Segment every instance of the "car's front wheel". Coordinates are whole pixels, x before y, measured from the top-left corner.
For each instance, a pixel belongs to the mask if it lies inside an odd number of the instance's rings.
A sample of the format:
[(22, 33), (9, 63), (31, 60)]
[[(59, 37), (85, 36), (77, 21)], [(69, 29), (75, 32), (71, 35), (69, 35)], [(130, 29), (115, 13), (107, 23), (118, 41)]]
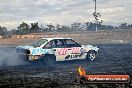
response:
[(55, 55), (45, 55), (43, 58), (45, 64), (49, 66), (53, 65), (54, 63), (55, 65), (56, 59)]
[(96, 57), (96, 52), (92, 50), (93, 51), (89, 51), (86, 56), (86, 59), (89, 60), (94, 60)]

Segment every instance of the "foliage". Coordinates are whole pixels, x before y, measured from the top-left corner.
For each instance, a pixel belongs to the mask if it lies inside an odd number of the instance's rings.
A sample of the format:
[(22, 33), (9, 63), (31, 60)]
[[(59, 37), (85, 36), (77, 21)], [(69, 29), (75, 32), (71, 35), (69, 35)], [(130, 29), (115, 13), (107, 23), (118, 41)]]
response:
[(7, 28), (5, 27), (1, 27), (0, 25), (0, 35), (2, 36), (6, 36), (7, 32)]
[(16, 34), (26, 34), (30, 33), (30, 29), (29, 31), (30, 27), (27, 23), (22, 22), (18, 28), (18, 31), (17, 29)]
[(39, 27), (38, 22), (34, 23), (31, 23), (30, 33), (39, 32), (40, 32), (41, 28)]
[(69, 26), (57, 24), (57, 25), (50, 24), (52, 23), (48, 24), (45, 28), (43, 25), (39, 26), (38, 22), (34, 23), (31, 23), (31, 25), (26, 24), (28, 23), (23, 22), (16, 28), (18, 29), (13, 29), (9, 31), (8, 31), (6, 27), (1, 27), (0, 25), (0, 35), (7, 37), (14, 35), (20, 35), (32, 33), (47, 32), (70, 32), (85, 31), (95, 31), (96, 27), (98, 27), (98, 30), (107, 30), (122, 29), (132, 29), (132, 24), (122, 23), (118, 26), (115, 27), (111, 25), (103, 25), (100, 23), (98, 24), (91, 22), (82, 23), (78, 22), (74, 23)]

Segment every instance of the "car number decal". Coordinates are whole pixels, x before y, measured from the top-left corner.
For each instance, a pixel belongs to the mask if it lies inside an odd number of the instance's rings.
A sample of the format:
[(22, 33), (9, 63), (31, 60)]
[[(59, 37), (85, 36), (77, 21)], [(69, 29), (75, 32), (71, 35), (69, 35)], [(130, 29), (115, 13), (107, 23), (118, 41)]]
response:
[(67, 53), (68, 49), (66, 48), (60, 48), (62, 49), (57, 49), (58, 55), (65, 55)]
[(79, 47), (75, 47), (71, 48), (66, 48), (57, 49), (58, 55), (63, 55), (67, 54), (68, 50), (70, 49), (71, 51), (70, 53), (69, 51), (69, 55), (71, 53), (72, 54), (76, 54), (81, 53), (81, 52)]
[(78, 47), (73, 47), (72, 49), (71, 47), (72, 53), (72, 54), (76, 54), (80, 53), (80, 48)]

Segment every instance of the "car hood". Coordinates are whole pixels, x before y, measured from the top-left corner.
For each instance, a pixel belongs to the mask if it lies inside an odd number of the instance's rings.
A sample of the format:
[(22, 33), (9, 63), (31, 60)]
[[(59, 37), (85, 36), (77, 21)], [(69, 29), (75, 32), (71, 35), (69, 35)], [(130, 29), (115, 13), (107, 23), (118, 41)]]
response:
[(33, 46), (17, 46), (19, 47), (15, 47), (18, 48), (26, 49), (35, 48)]

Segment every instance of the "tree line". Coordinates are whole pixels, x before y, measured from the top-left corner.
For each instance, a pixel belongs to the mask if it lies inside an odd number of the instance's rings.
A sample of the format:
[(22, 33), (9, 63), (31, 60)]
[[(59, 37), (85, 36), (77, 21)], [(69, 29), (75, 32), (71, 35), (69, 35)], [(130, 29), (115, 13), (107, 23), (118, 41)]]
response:
[(32, 23), (29, 25), (27, 23), (23, 22), (16, 28), (18, 29), (13, 29), (9, 31), (8, 31), (6, 27), (1, 27), (0, 25), (0, 35), (2, 36), (9, 37), (13, 35), (22, 35), (32, 33), (48, 32), (73, 32), (88, 31), (95, 31), (97, 25), (99, 31), (100, 30), (107, 30), (122, 29), (132, 29), (132, 24), (122, 23), (118, 26), (106, 25), (98, 24), (91, 22), (81, 23), (77, 22), (79, 23), (74, 23), (69, 26), (63, 25), (58, 25), (60, 24), (55, 25), (51, 24), (51, 23), (45, 26), (41, 25), (40, 26), (38, 22)]

